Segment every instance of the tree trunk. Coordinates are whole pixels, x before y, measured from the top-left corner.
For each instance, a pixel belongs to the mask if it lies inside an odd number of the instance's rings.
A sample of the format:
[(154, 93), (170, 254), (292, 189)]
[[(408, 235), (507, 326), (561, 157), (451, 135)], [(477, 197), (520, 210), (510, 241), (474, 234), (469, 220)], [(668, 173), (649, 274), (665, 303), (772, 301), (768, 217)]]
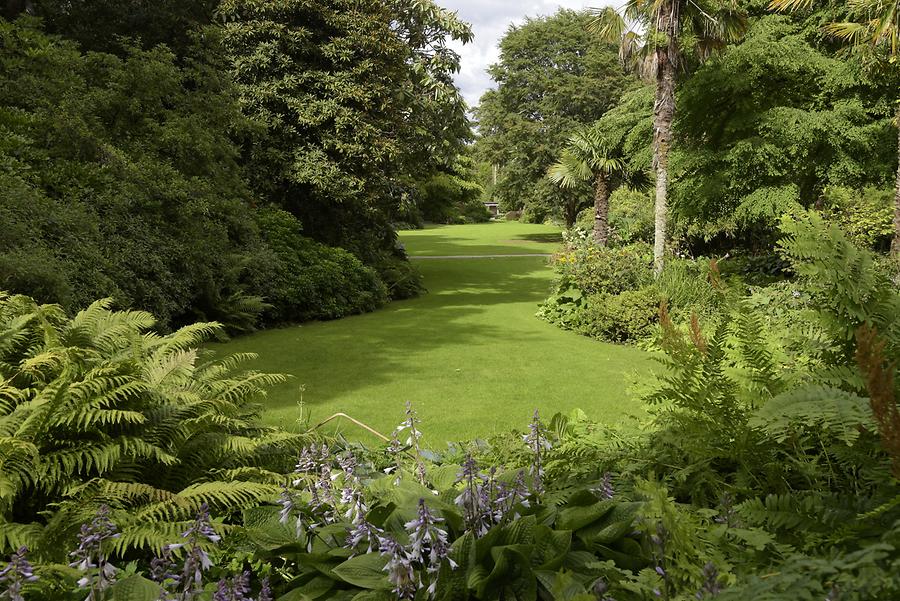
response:
[(604, 247), (608, 244), (609, 232), (608, 218), (609, 212), (609, 197), (610, 193), (606, 175), (603, 171), (599, 171), (595, 179), (594, 219), (593, 234), (595, 242), (598, 246)]
[(668, 211), (668, 185), (669, 181), (668, 160), (673, 137), (672, 130), (676, 105), (675, 93), (676, 87), (676, 77), (679, 60), (679, 53), (677, 42), (679, 0), (673, 0), (663, 5), (658, 16), (659, 31), (667, 36), (666, 44), (656, 49), (657, 65), (654, 116), (653, 164), (656, 174), (654, 260), (654, 271), (658, 275), (664, 267), (664, 256), (667, 239)]
[(900, 106), (898, 106), (896, 117), (898, 130), (898, 169), (897, 171), (894, 204), (894, 218), (893, 222), (894, 228), (894, 233), (891, 248), (891, 254), (896, 257), (900, 257)]

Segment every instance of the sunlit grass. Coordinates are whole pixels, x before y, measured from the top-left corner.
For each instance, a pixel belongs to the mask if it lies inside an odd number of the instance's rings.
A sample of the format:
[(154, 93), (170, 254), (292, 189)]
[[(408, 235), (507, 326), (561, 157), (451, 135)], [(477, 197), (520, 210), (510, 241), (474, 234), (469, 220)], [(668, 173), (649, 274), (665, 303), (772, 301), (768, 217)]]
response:
[[(545, 415), (580, 407), (591, 417), (611, 423), (641, 412), (626, 395), (627, 373), (647, 373), (651, 364), (646, 354), (634, 348), (609, 345), (558, 329), (535, 318), (536, 305), (548, 294), (553, 274), (544, 257), (510, 257), (417, 261), (430, 292), (420, 298), (394, 303), (374, 313), (333, 321), (267, 331), (234, 340), (219, 349), (224, 352), (256, 352), (261, 356), (253, 367), (295, 376), (267, 398), (265, 421), (292, 428), (300, 416), (301, 395), (303, 417), (314, 423), (342, 411), (387, 434), (403, 417), (404, 403), (411, 400), (422, 419), (427, 443), (441, 447), (445, 441), (480, 437), (515, 426), (524, 427), (536, 407)], [(554, 233), (551, 227), (501, 223), (478, 226), (455, 226), (402, 234), (411, 253), (442, 254), (451, 247), (467, 247), (467, 254), (494, 254), (494, 248), (521, 253), (517, 244), (500, 244), (520, 236)], [(528, 252), (552, 252), (556, 245), (546, 242), (528, 242)], [(358, 437), (363, 431), (346, 426), (347, 436)]]

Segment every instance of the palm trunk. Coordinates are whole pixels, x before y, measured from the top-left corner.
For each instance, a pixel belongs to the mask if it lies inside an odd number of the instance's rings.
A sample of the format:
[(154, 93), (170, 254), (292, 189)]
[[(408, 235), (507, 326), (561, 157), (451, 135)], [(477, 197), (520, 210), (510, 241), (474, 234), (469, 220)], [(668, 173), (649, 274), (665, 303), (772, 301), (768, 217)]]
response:
[(896, 179), (894, 215), (893, 226), (894, 224), (894, 233), (891, 248), (891, 254), (896, 257), (900, 257), (900, 107), (898, 107), (896, 117), (898, 132), (898, 167)]
[(594, 210), (595, 214), (593, 230), (593, 235), (595, 242), (598, 246), (604, 247), (608, 244), (609, 232), (608, 218), (609, 212), (609, 188), (606, 175), (603, 171), (599, 171), (595, 179), (595, 195)]
[(657, 78), (655, 95), (654, 118), (653, 163), (656, 174), (654, 257), (654, 271), (658, 275), (664, 267), (664, 256), (667, 239), (668, 211), (668, 185), (669, 181), (668, 160), (673, 137), (672, 130), (676, 105), (676, 75), (679, 59), (679, 52), (677, 44), (678, 18), (678, 0), (674, 0), (663, 7), (659, 16), (659, 30), (667, 35), (668, 39), (666, 45), (656, 50), (657, 69), (656, 74)]

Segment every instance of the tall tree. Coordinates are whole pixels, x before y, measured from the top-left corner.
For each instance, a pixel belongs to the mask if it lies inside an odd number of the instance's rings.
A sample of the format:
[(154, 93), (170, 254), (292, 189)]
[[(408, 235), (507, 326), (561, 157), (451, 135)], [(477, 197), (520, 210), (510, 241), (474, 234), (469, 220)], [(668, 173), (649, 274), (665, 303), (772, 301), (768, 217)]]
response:
[(656, 179), (654, 257), (655, 272), (659, 273), (663, 269), (668, 222), (669, 155), (673, 140), (673, 125), (676, 107), (676, 87), (679, 70), (685, 69), (686, 58), (701, 61), (730, 41), (737, 39), (743, 31), (745, 19), (738, 9), (736, 0), (627, 0), (622, 13), (610, 8), (601, 9), (591, 27), (599, 33), (602, 40), (620, 43), (620, 56), (627, 62), (641, 54), (644, 60), (640, 63), (647, 74), (655, 80), (653, 163)]
[(383, 2), (359, 2), (355, 0), (224, 0), (219, 7), (219, 18), (224, 24), (224, 41), (246, 112), (265, 129), (258, 138), (245, 145), (255, 190), (300, 218), (305, 232), (323, 242), (347, 248), (368, 262), (377, 262), (379, 255), (392, 252), (396, 240), (388, 218), (399, 200), (395, 194), (398, 180), (416, 170), (426, 170), (435, 162), (450, 164), (471, 134), (464, 103), (451, 79), (460, 57), (448, 47), (449, 40), (470, 41), (472, 30), (452, 13), (427, 0), (391, 0)]
[(505, 210), (525, 209), (526, 215), (535, 220), (542, 220), (564, 203), (567, 193), (551, 185), (545, 176), (549, 167), (559, 156), (571, 132), (590, 125), (618, 102), (623, 92), (634, 83), (634, 79), (622, 72), (612, 45), (601, 42), (586, 30), (591, 15), (563, 10), (551, 16), (529, 19), (523, 25), (511, 27), (500, 42), (500, 60), (490, 67), (490, 73), (497, 86), (483, 96), (476, 111), (480, 137), (478, 144), (481, 159), (498, 167), (498, 181), (494, 194)]
[[(600, 128), (596, 127), (580, 131), (572, 135), (558, 162), (550, 167), (547, 174), (551, 181), (563, 188), (572, 188), (585, 181), (593, 179), (594, 203), (594, 215), (593, 236), (597, 245), (606, 246), (609, 236), (609, 199), (615, 177), (624, 175), (625, 161), (620, 155), (620, 150), (611, 143)], [(575, 220), (574, 212), (566, 211), (567, 226), (571, 227)]]
[[(870, 68), (883, 72), (888, 79), (894, 83), (893, 87), (896, 95), (898, 75), (900, 75), (900, 0), (848, 0), (846, 4), (847, 16), (846, 20), (829, 24), (825, 28), (827, 33), (846, 42), (852, 54)], [(898, 130), (898, 164), (895, 185), (894, 233), (891, 248), (892, 255), (900, 256), (900, 93), (895, 98), (895, 120)], [(818, 3), (816, 0), (771, 0), (771, 7), (776, 10), (794, 10), (807, 9)]]
[(675, 181), (670, 191), (671, 223), (703, 252), (707, 244), (732, 246), (736, 243), (763, 250), (772, 247), (781, 215), (821, 205), (838, 186), (859, 189), (870, 186), (883, 189), (893, 181), (896, 156), (896, 134), (881, 97), (885, 90), (855, 64), (834, 56), (834, 44), (818, 35), (823, 13), (804, 19), (765, 12), (753, 17), (743, 40), (723, 55), (697, 69), (679, 89), (679, 112), (676, 124), (678, 142), (670, 163)]

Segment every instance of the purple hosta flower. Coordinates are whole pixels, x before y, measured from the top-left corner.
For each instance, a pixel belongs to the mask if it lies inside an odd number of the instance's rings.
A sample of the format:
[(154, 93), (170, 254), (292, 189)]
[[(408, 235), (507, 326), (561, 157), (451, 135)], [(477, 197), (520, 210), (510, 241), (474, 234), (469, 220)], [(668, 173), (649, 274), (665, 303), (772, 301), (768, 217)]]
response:
[(528, 489), (525, 479), (525, 473), (521, 469), (517, 474), (515, 481), (511, 484), (501, 481), (497, 487), (497, 494), (494, 500), (494, 508), (493, 513), (495, 522), (498, 523), (506, 516), (511, 515), (512, 519), (516, 519), (521, 516), (516, 512), (514, 512), (516, 506), (520, 505), (527, 508), (531, 505), (528, 499)]
[(211, 523), (208, 505), (203, 503), (193, 524), (181, 535), (185, 542), (168, 545), (167, 550), (172, 551), (183, 548), (187, 549), (181, 573), (178, 578), (178, 582), (183, 588), (180, 598), (181, 601), (189, 601), (202, 591), (203, 572), (210, 568), (212, 564), (207, 553), (201, 546), (207, 542), (215, 544), (222, 539), (214, 530)]
[(177, 587), (181, 578), (176, 564), (173, 558), (171, 549), (167, 547), (163, 549), (162, 554), (153, 558), (150, 565), (150, 579), (159, 584), (162, 590), (158, 601), (169, 601), (171, 598), (167, 590), (167, 588), (170, 583)]
[(345, 482), (349, 481), (358, 482), (360, 477), (357, 475), (358, 463), (355, 456), (349, 451), (348, 451), (338, 456), (337, 461), (340, 468), (343, 472), (345, 477)]
[(614, 488), (612, 482), (612, 474), (606, 471), (598, 487), (593, 491), (599, 494), (602, 499), (607, 500), (611, 500), (615, 495)]
[(399, 440), (399, 434), (398, 429), (392, 432), (391, 439), (386, 449), (386, 450), (393, 458), (395, 464), (384, 469), (384, 472), (389, 475), (393, 473), (395, 474), (394, 485), (399, 485), (401, 478), (401, 454), (404, 449)]
[(704, 580), (703, 584), (695, 596), (699, 600), (717, 596), (722, 591), (718, 570), (712, 562), (707, 562), (704, 566), (702, 572)]
[(266, 577), (262, 579), (261, 585), (261, 589), (257, 601), (274, 601), (274, 597), (271, 588), (269, 579), (270, 578)]
[(388, 561), (383, 569), (388, 573), (388, 579), (393, 588), (393, 592), (401, 599), (413, 599), (418, 589), (418, 581), (411, 561), (404, 547), (390, 536), (381, 537), (379, 549), (380, 554), (387, 557)]
[(380, 545), (383, 531), (367, 521), (364, 520), (354, 525), (349, 529), (346, 541), (346, 547), (352, 549), (356, 550), (364, 543), (366, 543), (366, 553), (371, 552)]
[(82, 524), (79, 536), (79, 547), (69, 555), (75, 560), (69, 566), (75, 568), (86, 574), (78, 581), (79, 588), (89, 588), (87, 600), (92, 601), (101, 597), (103, 593), (115, 580), (116, 568), (109, 562), (102, 548), (105, 541), (120, 537), (116, 526), (109, 517), (109, 509), (107, 505), (102, 505), (93, 519), (89, 524)]
[(463, 490), (455, 499), (455, 504), (462, 509), (466, 528), (478, 537), (483, 536), (488, 530), (489, 526), (484, 519), (486, 514), (490, 515), (490, 498), (485, 499), (486, 488), (480, 481), (483, 477), (471, 455), (467, 454), (457, 481), (464, 484)]
[(409, 559), (414, 563), (424, 567), (429, 580), (428, 593), (433, 596), (437, 582), (437, 575), (443, 561), (447, 560), (452, 570), (457, 567), (455, 562), (448, 557), (450, 549), (446, 532), (436, 525), (444, 520), (431, 514), (424, 500), (420, 498), (417, 518), (404, 525), (409, 533), (410, 541)]
[(667, 542), (669, 537), (668, 532), (662, 522), (658, 522), (655, 534), (651, 535), (650, 539), (652, 544), (652, 553), (656, 562), (655, 572), (663, 579), (664, 589), (667, 598), (669, 598), (669, 577), (665, 569), (666, 559), (666, 550)]
[(425, 465), (421, 455), (420, 440), (422, 435), (417, 426), (419, 422), (417, 415), (410, 402), (406, 402), (406, 414), (407, 418), (397, 427), (396, 432), (398, 438), (400, 432), (408, 431), (406, 442), (406, 446), (414, 449), (417, 473), (421, 485), (425, 485), (426, 477)]
[[(282, 509), (279, 512), (279, 520), (283, 525), (287, 525), (295, 508), (295, 497), (287, 487), (283, 487), (282, 492), (279, 497), (278, 502)], [(295, 526), (297, 536), (300, 536), (302, 529), (302, 517), (298, 515)]]
[(543, 478), (544, 474), (543, 465), (543, 456), (544, 452), (550, 449), (551, 445), (546, 435), (545, 429), (541, 423), (538, 410), (535, 410), (532, 421), (529, 427), (529, 433), (523, 436), (523, 439), (533, 453), (532, 464), (530, 471), (533, 481), (533, 487), (534, 493), (540, 495), (543, 491)]
[(355, 550), (365, 542), (367, 546), (366, 552), (370, 552), (378, 546), (382, 531), (366, 520), (368, 509), (361, 492), (357, 489), (348, 487), (342, 491), (342, 502), (349, 507), (344, 516), (353, 525), (348, 531), (346, 547)]
[[(331, 464), (330, 451), (326, 443), (319, 445), (313, 443), (312, 445), (302, 448), (300, 454), (296, 468), (297, 474), (318, 474), (323, 463)], [(295, 482), (296, 486), (300, 482)]]
[(229, 580), (223, 578), (218, 582), (216, 591), (213, 596), (213, 601), (253, 601), (249, 596), (250, 588), (249, 584), (250, 574), (247, 570)]
[(0, 597), (12, 601), (24, 601), (23, 590), (25, 584), (29, 582), (33, 582), (37, 580), (32, 566), (27, 559), (27, 546), (22, 546), (10, 557), (10, 561), (0, 572), (0, 582), (6, 587)]
[(719, 515), (713, 520), (717, 523), (723, 524), (729, 527), (739, 527), (740, 524), (738, 515), (733, 503), (733, 499), (729, 492), (725, 492), (722, 497), (719, 508)]

